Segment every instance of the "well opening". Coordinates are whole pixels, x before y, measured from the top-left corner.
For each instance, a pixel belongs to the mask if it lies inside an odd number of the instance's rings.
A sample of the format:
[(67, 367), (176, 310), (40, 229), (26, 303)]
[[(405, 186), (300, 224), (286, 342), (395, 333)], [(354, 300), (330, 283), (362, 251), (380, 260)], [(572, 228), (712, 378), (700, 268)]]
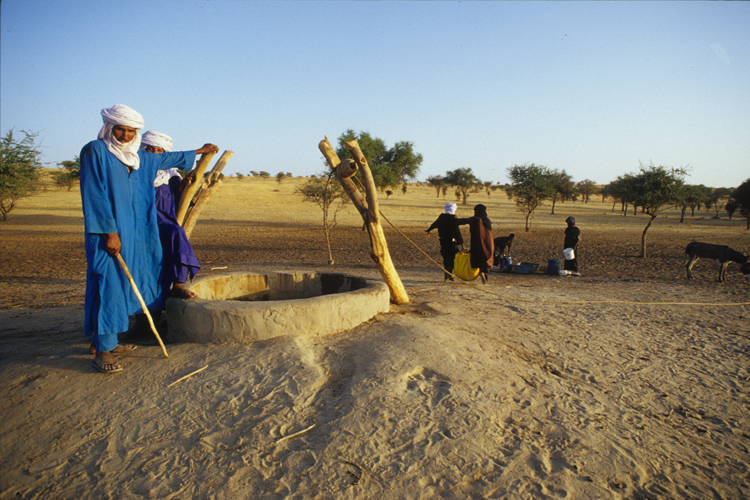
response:
[(337, 273), (295, 272), (238, 272), (207, 276), (197, 280), (189, 287), (199, 297), (192, 300), (168, 299), (166, 306), (170, 336), (173, 340), (206, 343), (247, 343), (284, 335), (324, 335), (348, 330), (389, 309), (390, 293), (385, 283)]

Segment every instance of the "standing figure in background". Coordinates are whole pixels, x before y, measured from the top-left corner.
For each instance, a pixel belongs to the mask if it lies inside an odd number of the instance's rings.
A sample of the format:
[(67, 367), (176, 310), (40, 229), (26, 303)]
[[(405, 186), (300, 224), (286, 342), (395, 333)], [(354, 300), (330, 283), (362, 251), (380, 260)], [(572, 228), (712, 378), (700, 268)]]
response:
[(445, 271), (444, 278), (445, 281), (454, 281), (452, 274), (454, 269), (455, 256), (458, 250), (458, 245), (463, 245), (463, 240), (457, 221), (455, 214), (457, 207), (456, 203), (446, 203), (444, 207), (445, 212), (438, 217), (426, 231), (428, 236), (432, 230), (437, 229), (440, 242), (441, 255), (443, 258), (443, 263)]
[(469, 218), (457, 219), (457, 225), (463, 225), (468, 224), (470, 228), (470, 259), (472, 267), (480, 270), (480, 277), (483, 284), (487, 282), (488, 277), (487, 275), (491, 268), (493, 262), (494, 246), (494, 241), (491, 222), (487, 215), (486, 208), (483, 204), (479, 204), (474, 207), (474, 216)]
[(575, 226), (575, 219), (571, 216), (564, 221), (568, 224), (565, 230), (564, 249), (565, 259), (564, 266), (564, 270), (567, 271), (566, 275), (580, 276), (578, 270), (577, 261), (575, 253), (576, 247), (579, 242), (581, 233), (580, 229)]
[[(164, 300), (169, 296), (186, 299), (196, 298), (196, 294), (185, 287), (186, 280), (191, 279), (199, 272), (201, 267), (184, 230), (178, 223), (176, 217), (176, 208), (180, 199), (180, 195), (186, 184), (182, 178), (175, 168), (159, 171), (154, 183), (158, 228), (163, 251), (163, 269), (162, 290)], [(169, 136), (155, 131), (148, 131), (142, 135), (141, 149), (150, 153), (161, 154), (172, 151), (173, 141)]]

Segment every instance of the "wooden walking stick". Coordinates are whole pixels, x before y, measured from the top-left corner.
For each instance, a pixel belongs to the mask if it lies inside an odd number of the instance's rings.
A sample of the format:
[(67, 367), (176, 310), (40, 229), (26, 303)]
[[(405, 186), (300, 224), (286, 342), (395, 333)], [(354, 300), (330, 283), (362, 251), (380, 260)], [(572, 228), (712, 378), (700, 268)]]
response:
[(164, 344), (158, 333), (144, 300), (141, 295), (133, 278), (120, 253), (118, 253), (117, 258), (123, 270), (130, 282), (132, 288), (142, 307), (143, 311), (147, 318), (153, 332), (161, 347), (165, 357), (169, 357)]

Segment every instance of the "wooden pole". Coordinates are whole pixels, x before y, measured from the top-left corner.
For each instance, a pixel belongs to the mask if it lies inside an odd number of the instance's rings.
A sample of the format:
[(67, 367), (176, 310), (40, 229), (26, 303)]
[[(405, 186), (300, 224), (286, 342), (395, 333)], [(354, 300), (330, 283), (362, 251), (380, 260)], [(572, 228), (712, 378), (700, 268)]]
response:
[(187, 213), (183, 224), (183, 228), (188, 239), (189, 239), (199, 216), (208, 201), (222, 186), (222, 181), (217, 179), (217, 180), (203, 186), (195, 197), (195, 202), (191, 207)]
[(120, 253), (118, 253), (117, 258), (130, 283), (133, 290), (140, 303), (144, 313), (147, 318), (152, 330), (156, 337), (163, 351), (165, 358), (169, 358), (164, 344), (163, 344), (162, 340), (157, 331), (152, 318), (144, 301), (131, 274)]
[(196, 177), (195, 182), (188, 185), (182, 193), (179, 205), (177, 209), (176, 218), (178, 223), (182, 226), (188, 209), (192, 201), (194, 195), (198, 189), (202, 181), (203, 175), (211, 160), (215, 153), (207, 153), (202, 155), (196, 167), (193, 172)]
[[(336, 170), (336, 176), (360, 213), (367, 228), (371, 244), (371, 256), (389, 289), (392, 301), (397, 304), (404, 304), (409, 303), (409, 297), (392, 262), (380, 221), (375, 183), (369, 166), (356, 140), (346, 144), (347, 149), (351, 151), (358, 166), (361, 170), (365, 181), (366, 199), (364, 199), (351, 178), (343, 178), (338, 168), (341, 162), (329, 142), (327, 136), (319, 144), (319, 148), (328, 162), (332, 169)], [(351, 168), (344, 168), (347, 173)]]

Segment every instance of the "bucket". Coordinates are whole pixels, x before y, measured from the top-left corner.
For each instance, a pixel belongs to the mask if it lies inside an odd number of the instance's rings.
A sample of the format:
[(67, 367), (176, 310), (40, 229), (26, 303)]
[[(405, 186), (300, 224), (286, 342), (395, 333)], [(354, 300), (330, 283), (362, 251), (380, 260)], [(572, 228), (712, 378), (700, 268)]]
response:
[(573, 248), (567, 248), (562, 251), (566, 260), (571, 260), (575, 259), (575, 253)]
[(558, 272), (560, 265), (560, 263), (558, 259), (549, 259), (548, 262), (546, 270), (547, 274), (552, 275), (556, 275)]

